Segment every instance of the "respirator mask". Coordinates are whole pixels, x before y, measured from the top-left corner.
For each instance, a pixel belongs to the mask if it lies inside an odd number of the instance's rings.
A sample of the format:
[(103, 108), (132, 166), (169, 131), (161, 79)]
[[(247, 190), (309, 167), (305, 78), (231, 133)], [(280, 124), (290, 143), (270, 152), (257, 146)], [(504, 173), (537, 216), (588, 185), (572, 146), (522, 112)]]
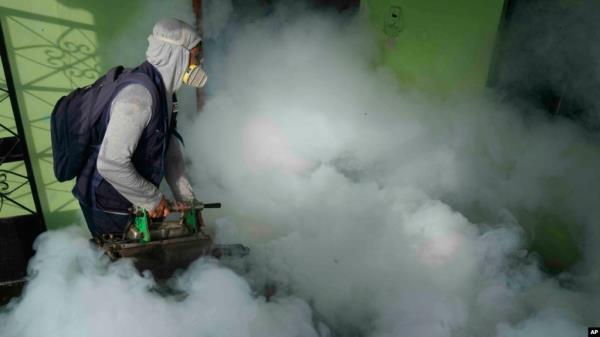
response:
[(190, 65), (186, 71), (183, 76), (183, 83), (190, 86), (197, 88), (202, 88), (205, 84), (207, 80), (207, 76), (205, 72), (200, 65)]

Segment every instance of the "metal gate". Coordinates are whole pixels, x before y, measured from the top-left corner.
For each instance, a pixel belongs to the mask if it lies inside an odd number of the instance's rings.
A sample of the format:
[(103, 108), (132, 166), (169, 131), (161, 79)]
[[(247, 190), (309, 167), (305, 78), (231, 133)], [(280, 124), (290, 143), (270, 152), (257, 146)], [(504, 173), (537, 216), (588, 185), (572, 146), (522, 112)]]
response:
[[(32, 244), (38, 234), (45, 230), (45, 226), (40, 203), (27, 146), (21, 116), (14, 85), (2, 23), (0, 21), (0, 54), (2, 66), (2, 77), (0, 77), (0, 109), (4, 110), (0, 122), (0, 303), (19, 292), (23, 284), (28, 260), (33, 255)], [(7, 212), (2, 213), (2, 208), (9, 204), (23, 211), (21, 215), (6, 216)], [(29, 199), (28, 203), (22, 201)]]

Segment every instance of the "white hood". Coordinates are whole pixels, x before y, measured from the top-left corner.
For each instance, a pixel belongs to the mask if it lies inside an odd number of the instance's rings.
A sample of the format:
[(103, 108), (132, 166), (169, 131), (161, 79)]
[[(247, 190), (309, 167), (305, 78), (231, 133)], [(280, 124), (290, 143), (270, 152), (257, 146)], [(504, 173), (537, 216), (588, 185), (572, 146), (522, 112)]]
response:
[(196, 33), (194, 28), (188, 24), (177, 19), (171, 18), (162, 19), (155, 24), (152, 33), (148, 38), (149, 44), (146, 54), (147, 61), (157, 68), (161, 75), (167, 91), (168, 97), (181, 86), (183, 75), (187, 68), (189, 63), (189, 50), (196, 46), (201, 40), (201, 37)]

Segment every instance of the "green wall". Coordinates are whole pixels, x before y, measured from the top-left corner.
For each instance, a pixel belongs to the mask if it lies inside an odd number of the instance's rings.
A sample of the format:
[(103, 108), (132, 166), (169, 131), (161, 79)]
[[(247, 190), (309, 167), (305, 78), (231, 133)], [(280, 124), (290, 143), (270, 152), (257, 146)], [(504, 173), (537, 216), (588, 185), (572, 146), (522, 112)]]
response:
[[(73, 182), (59, 183), (53, 177), (49, 125), (49, 115), (56, 100), (74, 88), (91, 83), (101, 74), (114, 65), (121, 64), (131, 66), (143, 61), (147, 43), (146, 39), (154, 23), (162, 17), (171, 16), (193, 23), (192, 0), (163, 1), (159, 0), (129, 0), (125, 1), (107, 0), (1, 0), (0, 5), (0, 16), (9, 52), (9, 59), (13, 75), (30, 154), (46, 223), (48, 228), (55, 228), (79, 222), (81, 217), (78, 205), (71, 193)], [(5, 100), (0, 105), (0, 123), (11, 125), (13, 120), (9, 101)], [(31, 191), (25, 186), (16, 197), (18, 201), (33, 209)], [(0, 211), (2, 217), (26, 213), (6, 202)], [(2, 169), (12, 170), (25, 175), (24, 165), (20, 163), (2, 165)], [(6, 131), (0, 131), (0, 137), (10, 136)], [(12, 187), (19, 183), (15, 178), (11, 180)]]
[(445, 93), (453, 91), (477, 90), (484, 87), (487, 79), (499, 24), (505, 0), (363, 0), (361, 4), (361, 12), (366, 15), (378, 32), (383, 51), (382, 62), (393, 69), (402, 83), (407, 87), (420, 89), (428, 91)]

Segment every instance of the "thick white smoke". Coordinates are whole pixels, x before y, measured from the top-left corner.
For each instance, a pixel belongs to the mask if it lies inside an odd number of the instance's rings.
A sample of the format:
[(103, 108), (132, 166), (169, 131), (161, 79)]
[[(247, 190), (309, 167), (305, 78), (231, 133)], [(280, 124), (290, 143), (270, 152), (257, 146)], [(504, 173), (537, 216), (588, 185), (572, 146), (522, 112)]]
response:
[[(242, 19), (230, 1), (205, 1), (206, 60), (210, 85), (204, 110), (190, 123), (181, 123), (197, 194), (204, 201), (223, 201), (225, 208), (218, 213), (207, 213), (219, 242), (242, 242), (253, 249), (248, 261), (234, 272), (209, 260), (199, 260), (170, 284), (188, 295), (184, 298), (156, 293), (151, 276), (138, 276), (128, 260), (110, 264), (77, 229), (45, 234), (37, 243), (37, 255), (31, 263), (31, 280), (23, 297), (10, 305), (0, 317), (2, 336), (165, 336), (414, 336), (423, 337), (474, 336), (506, 337), (543, 336), (572, 337), (584, 335), (586, 326), (598, 325), (600, 298), (596, 285), (600, 277), (591, 269), (600, 251), (591, 243), (599, 237), (595, 222), (600, 216), (596, 191), (600, 177), (597, 141), (567, 122), (550, 122), (538, 113), (525, 118), (491, 93), (471, 94), (460, 93), (442, 99), (400, 89), (388, 70), (378, 64), (376, 40), (360, 19), (318, 13), (299, 7), (278, 8), (268, 15)], [(535, 232), (524, 219), (539, 213), (555, 214), (568, 219), (583, 251), (581, 262), (570, 272), (552, 278), (539, 269), (540, 260), (526, 244)], [(265, 284), (275, 284), (279, 291), (270, 303), (257, 292)], [(210, 7), (220, 14), (211, 18)]]
[(23, 297), (11, 303), (0, 317), (1, 336), (128, 336), (297, 336), (319, 336), (313, 325), (312, 314), (308, 305), (300, 299), (291, 297), (268, 303), (262, 298), (254, 295), (247, 282), (228, 269), (221, 267), (213, 261), (201, 259), (192, 264), (186, 272), (171, 280), (170, 288), (186, 294), (177, 296), (166, 296), (155, 289), (160, 289), (150, 275), (140, 276), (129, 259), (112, 263), (97, 249), (92, 247), (86, 234), (76, 226), (62, 231), (44, 233), (36, 242), (37, 253), (30, 263), (30, 279)]
[[(267, 17), (238, 24), (218, 51), (207, 55), (208, 65), (217, 64), (207, 104), (187, 133), (195, 136), (188, 149), (194, 163), (193, 176), (202, 199), (225, 201), (225, 216), (217, 221), (217, 236), (224, 241), (240, 241), (253, 245), (253, 265), (247, 277), (255, 282), (270, 282), (309, 301), (318, 314), (339, 335), (360, 333), (371, 336), (519, 336), (524, 335), (579, 336), (600, 317), (598, 290), (593, 286), (598, 277), (591, 267), (599, 251), (590, 244), (597, 237), (598, 197), (593, 191), (600, 180), (597, 141), (566, 121), (551, 121), (535, 110), (526, 118), (491, 93), (471, 94), (460, 93), (441, 99), (401, 90), (385, 69), (378, 65), (374, 39), (358, 18), (349, 19), (292, 8), (278, 8)], [(567, 219), (583, 253), (580, 264), (570, 273), (551, 278), (539, 269), (540, 260), (526, 242), (537, 234), (528, 219), (548, 214)]]

